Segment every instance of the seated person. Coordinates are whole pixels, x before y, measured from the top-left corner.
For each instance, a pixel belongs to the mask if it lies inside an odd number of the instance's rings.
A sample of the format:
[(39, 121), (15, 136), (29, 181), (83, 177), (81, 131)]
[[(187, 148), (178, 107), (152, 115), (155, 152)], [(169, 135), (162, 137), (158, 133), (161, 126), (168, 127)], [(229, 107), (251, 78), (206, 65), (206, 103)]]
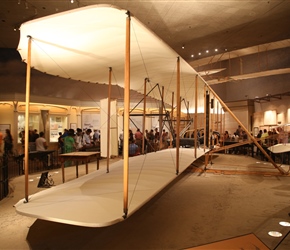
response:
[(226, 132), (223, 134), (224, 135), (220, 137), (220, 143), (221, 145), (225, 145), (225, 142), (230, 141), (230, 137), (228, 131), (224, 131)]
[(140, 154), (138, 145), (134, 143), (136, 142), (134, 140), (130, 140), (129, 143), (129, 156), (135, 156)]
[(92, 142), (91, 137), (90, 135), (92, 131), (91, 129), (87, 129), (83, 136), (83, 149), (88, 148), (90, 148), (94, 146), (94, 144)]

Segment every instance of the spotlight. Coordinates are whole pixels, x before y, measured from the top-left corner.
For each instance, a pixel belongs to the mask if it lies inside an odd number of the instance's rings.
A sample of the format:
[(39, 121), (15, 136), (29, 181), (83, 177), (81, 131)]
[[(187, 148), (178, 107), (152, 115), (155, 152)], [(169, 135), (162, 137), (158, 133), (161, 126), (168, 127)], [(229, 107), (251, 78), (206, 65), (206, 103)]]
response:
[(269, 235), (273, 237), (282, 237), (282, 234), (280, 232), (276, 231), (272, 231), (268, 232)]
[(201, 55), (200, 51), (198, 54), (199, 55)]
[(209, 50), (206, 50), (206, 53), (209, 53)]
[(70, 0), (71, 3), (74, 3), (74, 0)]
[(282, 221), (278, 223), (281, 224), (279, 225), (286, 227), (290, 227), (290, 223), (285, 221)]
[(219, 51), (217, 50), (219, 49), (215, 49), (215, 52)]
[(184, 46), (183, 44), (182, 49), (185, 49), (185, 45)]
[(191, 57), (193, 58), (194, 56), (192, 53)]

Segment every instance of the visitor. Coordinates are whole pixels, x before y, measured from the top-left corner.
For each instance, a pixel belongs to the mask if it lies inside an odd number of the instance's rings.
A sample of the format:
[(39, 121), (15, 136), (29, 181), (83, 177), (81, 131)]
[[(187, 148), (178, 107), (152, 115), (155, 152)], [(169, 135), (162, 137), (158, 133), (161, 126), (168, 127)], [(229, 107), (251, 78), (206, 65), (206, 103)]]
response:
[(46, 139), (44, 137), (44, 132), (40, 132), (39, 136), (36, 140), (35, 143), (36, 147), (36, 151), (46, 151), (48, 147)]
[(11, 133), (9, 129), (6, 129), (6, 134), (4, 138), (4, 153), (8, 155), (12, 155), (13, 153), (12, 154), (13, 144), (13, 139)]

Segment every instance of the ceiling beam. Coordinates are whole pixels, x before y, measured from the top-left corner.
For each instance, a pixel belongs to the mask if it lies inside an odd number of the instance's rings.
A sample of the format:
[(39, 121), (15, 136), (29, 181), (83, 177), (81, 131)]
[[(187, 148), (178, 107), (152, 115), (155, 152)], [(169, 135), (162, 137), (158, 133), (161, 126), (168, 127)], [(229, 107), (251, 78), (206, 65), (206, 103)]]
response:
[(207, 81), (208, 84), (211, 85), (227, 82), (229, 82), (241, 80), (251, 79), (255, 78), (271, 76), (276, 75), (286, 74), (290, 74), (290, 68), (285, 68), (281, 69), (278, 69), (263, 71), (247, 74), (238, 75), (234, 76), (229, 76), (224, 78), (220, 78)]

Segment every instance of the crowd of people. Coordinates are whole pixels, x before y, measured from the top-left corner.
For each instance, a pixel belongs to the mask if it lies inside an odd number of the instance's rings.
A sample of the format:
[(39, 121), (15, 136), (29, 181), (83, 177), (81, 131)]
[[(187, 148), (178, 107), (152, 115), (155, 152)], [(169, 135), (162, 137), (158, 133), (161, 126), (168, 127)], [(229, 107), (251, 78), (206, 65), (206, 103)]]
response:
[[(67, 153), (75, 151), (83, 151), (87, 148), (93, 147), (95, 146), (99, 146), (100, 136), (100, 131), (96, 129), (93, 131), (90, 129), (83, 129), (77, 128), (76, 131), (73, 129), (64, 129), (64, 132), (59, 132), (58, 145), (59, 153)], [(38, 134), (38, 132), (35, 128), (34, 130), (29, 130), (29, 147), (30, 151), (43, 151), (47, 150), (48, 146), (47, 140), (45, 139), (45, 135), (43, 131)], [(20, 139), (23, 147), (25, 142), (25, 132), (24, 130), (19, 133)]]
[(65, 129), (63, 133), (59, 131), (58, 144), (58, 145), (60, 153), (68, 153), (76, 151), (84, 151), (89, 148), (95, 147), (99, 147), (100, 145), (100, 131), (96, 129), (94, 132), (89, 128), (84, 130), (77, 128), (76, 131), (73, 129)]
[[(145, 138), (139, 128), (137, 128), (135, 134), (130, 128), (129, 133), (129, 156), (134, 156), (138, 155), (142, 153), (143, 143), (143, 136), (144, 138), (144, 153), (155, 152), (155, 151), (163, 149), (168, 148), (169, 144), (169, 133), (164, 129), (163, 128), (161, 135), (157, 128), (149, 130), (145, 130)], [(119, 136), (119, 149), (120, 149), (119, 153), (122, 154), (123, 150), (123, 131)]]
[[(269, 130), (265, 129), (263, 129), (259, 130), (258, 134), (256, 135), (255, 136), (258, 142), (263, 148), (264, 150), (270, 154), (271, 154), (267, 148), (269, 147), (280, 143), (281, 144), (290, 143), (290, 132), (286, 131), (281, 127), (276, 127)], [(230, 135), (228, 131), (225, 131), (223, 135), (222, 135), (218, 138), (216, 135), (211, 138), (215, 138), (216, 145), (221, 146), (227, 145), (227, 142), (237, 142), (248, 141), (248, 136), (244, 130), (242, 130), (241, 126), (238, 126), (237, 130), (232, 134), (234, 135)], [(256, 154), (257, 156), (261, 156), (262, 159), (264, 159), (264, 155), (262, 154), (260, 149), (257, 146)], [(231, 152), (236, 153), (240, 151), (237, 149), (232, 149), (228, 151)]]
[(223, 135), (219, 136), (218, 140), (220, 144), (224, 144), (224, 142), (231, 141), (236, 141), (236, 142), (240, 141), (244, 141), (248, 139), (248, 137), (247, 133), (243, 130), (242, 129), (240, 125), (239, 125), (235, 132), (231, 135), (228, 131), (225, 131)]
[[(73, 129), (64, 129), (64, 132), (59, 132), (58, 143), (59, 153), (67, 153), (77, 151), (84, 151), (88, 148), (96, 147), (100, 147), (100, 130), (96, 129), (93, 132), (90, 128), (83, 130), (77, 127), (76, 131)], [(129, 133), (129, 156), (141, 155), (143, 147), (143, 136), (144, 138), (144, 153), (154, 152), (163, 149), (168, 148), (170, 143), (169, 133), (164, 128), (160, 134), (158, 128), (145, 131), (145, 138), (139, 128), (137, 128), (135, 134), (130, 128)], [(280, 143), (290, 143), (290, 137), (287, 131), (284, 131), (282, 127), (278, 127), (270, 130), (264, 129), (259, 131), (258, 135), (256, 136), (260, 144), (265, 148)], [(223, 146), (229, 141), (248, 141), (248, 136), (244, 130), (243, 131), (240, 125), (232, 135), (226, 130), (222, 135), (213, 131), (211, 135), (211, 145), (216, 145)], [(48, 147), (44, 132), (39, 132), (35, 129), (29, 131), (29, 146), (37, 151), (45, 151)], [(0, 131), (0, 155), (13, 153), (13, 139), (10, 130), (6, 129), (4, 136)], [(119, 136), (119, 153), (122, 154), (123, 150), (123, 132)], [(23, 130), (19, 135), (24, 146), (25, 133)], [(257, 148), (257, 156), (261, 151)]]
[[(284, 131), (282, 127), (276, 127), (278, 128), (273, 128), (270, 130), (265, 129), (261, 130), (259, 130), (259, 132), (256, 136), (256, 137), (260, 143), (262, 145), (266, 147), (272, 146), (279, 143), (288, 143), (290, 138), (288, 132)], [(240, 125), (239, 125), (237, 129), (233, 134), (234, 135), (230, 135), (228, 131), (225, 131), (224, 133), (219, 139), (220, 142), (229, 141), (243, 141), (248, 140), (248, 136), (244, 130), (243, 131)]]

